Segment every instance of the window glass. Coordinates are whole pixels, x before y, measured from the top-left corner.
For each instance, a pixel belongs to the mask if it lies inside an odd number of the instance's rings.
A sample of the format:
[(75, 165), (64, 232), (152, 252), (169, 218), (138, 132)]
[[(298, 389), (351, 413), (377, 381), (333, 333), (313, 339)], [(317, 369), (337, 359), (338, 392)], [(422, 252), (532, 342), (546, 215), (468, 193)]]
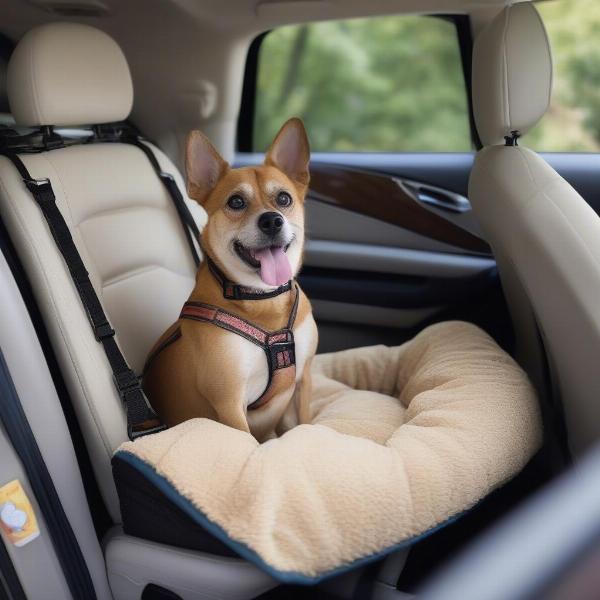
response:
[(553, 94), (549, 110), (537, 126), (525, 137), (524, 144), (539, 151), (600, 151), (600, 2), (596, 0), (551, 0), (536, 4), (547, 29), (553, 55), (554, 69)]
[(406, 151), (467, 151), (471, 149), (467, 96), (455, 24), (447, 19), (423, 16), (394, 16), (317, 23), (279, 28), (268, 34), (262, 42), (259, 55), (253, 141), (254, 151), (265, 151), (284, 120), (292, 116), (300, 116), (307, 125), (313, 151), (399, 152)]

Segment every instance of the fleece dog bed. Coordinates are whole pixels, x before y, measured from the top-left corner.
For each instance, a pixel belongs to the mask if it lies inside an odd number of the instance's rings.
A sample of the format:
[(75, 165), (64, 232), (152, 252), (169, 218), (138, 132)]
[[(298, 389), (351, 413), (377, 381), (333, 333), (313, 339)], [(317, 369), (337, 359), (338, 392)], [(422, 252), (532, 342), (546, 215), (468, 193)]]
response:
[[(121, 445), (114, 458), (114, 466), (126, 465), (176, 508), (176, 512), (238, 554), (255, 563), (281, 581), (309, 583), (406, 546), (466, 510), (518, 472), (540, 446), (542, 437), (540, 412), (534, 391), (524, 372), (487, 334), (469, 323), (449, 322), (429, 327), (404, 345), (393, 348), (378, 346), (316, 356), (314, 363), (312, 424), (295, 427), (278, 438), (259, 444), (251, 435), (205, 419), (194, 419), (160, 433)], [(131, 508), (121, 493), (125, 530)]]

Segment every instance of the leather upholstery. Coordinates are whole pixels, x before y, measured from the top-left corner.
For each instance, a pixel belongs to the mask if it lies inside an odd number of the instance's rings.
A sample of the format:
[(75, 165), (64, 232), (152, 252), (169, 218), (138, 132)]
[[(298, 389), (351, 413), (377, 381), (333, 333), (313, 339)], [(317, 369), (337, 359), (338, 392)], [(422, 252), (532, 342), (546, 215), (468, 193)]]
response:
[(525, 2), (507, 7), (484, 29), (475, 41), (473, 55), (473, 107), (477, 130), (484, 145), (504, 144), (504, 137), (515, 129), (523, 135), (536, 124), (546, 111), (549, 105), (552, 82), (552, 61), (549, 43), (543, 24), (532, 2)]
[[(194, 284), (195, 267), (181, 226), (170, 198), (144, 154), (132, 145), (98, 144), (63, 149), (22, 157), (32, 177), (50, 177), (59, 207), (71, 229), (74, 239), (109, 318), (118, 333), (118, 342), (133, 369), (140, 374), (146, 353), (160, 335), (177, 317)], [(95, 340), (82, 305), (41, 213), (10, 162), (2, 157), (0, 161), (0, 211), (26, 269), (42, 311), (85, 436), (100, 485), (114, 517), (119, 516), (110, 469), (110, 457), (118, 445), (127, 438), (123, 407), (112, 381), (112, 373), (99, 343)], [(176, 176), (180, 189), (184, 190), (182, 179), (165, 155), (154, 149), (164, 170)], [(189, 207), (202, 219), (201, 209), (195, 204)]]
[(124, 120), (130, 113), (133, 102), (133, 87), (127, 62), (119, 46), (105, 33), (89, 26), (73, 23), (52, 23), (30, 30), (22, 39), (13, 52), (8, 67), (8, 94), (11, 110), (19, 126), (57, 125), (65, 126), (114, 122)]
[[(21, 156), (32, 177), (50, 178), (58, 203), (108, 316), (118, 334), (117, 340), (132, 368), (139, 374), (147, 352), (166, 327), (174, 321), (193, 287), (196, 269), (181, 225), (169, 195), (143, 152), (131, 144), (98, 143)], [(119, 510), (110, 467), (111, 454), (127, 438), (124, 410), (112, 380), (112, 373), (100, 344), (96, 341), (69, 274), (39, 209), (9, 160), (0, 156), (0, 212), (30, 279), (79, 419), (103, 496), (115, 521), (119, 523)], [(39, 55), (49, 52), (52, 56), (53, 38), (61, 48), (65, 31), (62, 24), (56, 27), (45, 26), (26, 35), (22, 42), (36, 65), (48, 59)], [(88, 27), (68, 25), (72, 45), (70, 53), (84, 56), (101, 51), (107, 39), (109, 53), (115, 54), (112, 40)], [(44, 94), (37, 97), (40, 115), (60, 114), (54, 102), (64, 91), (61, 80), (47, 77), (44, 82)], [(198, 204), (186, 198), (184, 182), (173, 164), (161, 151), (153, 147), (162, 169), (173, 174), (199, 225), (204, 224), (205, 214)], [(127, 79), (125, 92), (112, 89), (96, 89), (95, 104), (116, 107), (115, 99), (128, 96), (130, 83)], [(99, 118), (101, 110), (76, 108), (75, 102), (85, 103), (85, 92), (77, 89), (65, 104), (76, 114)], [(84, 61), (69, 76), (81, 86), (88, 80), (88, 64)], [(21, 82), (14, 70), (19, 62), (11, 62), (13, 76), (8, 83)], [(32, 125), (32, 108), (21, 112)], [(19, 44), (15, 51), (18, 60), (23, 51)], [(8, 89), (14, 105), (14, 90)], [(118, 116), (114, 109), (109, 118)]]
[[(552, 384), (563, 405), (571, 450), (578, 454), (600, 437), (600, 374), (597, 367), (597, 358), (600, 352), (600, 218), (577, 192), (538, 155), (522, 146), (497, 146), (500, 136), (506, 132), (501, 126), (498, 106), (509, 107), (511, 118), (505, 127), (525, 130), (538, 119), (547, 100), (550, 77), (546, 72), (548, 51), (546, 37), (540, 30), (540, 22), (532, 5), (520, 4), (504, 9), (491, 25), (482, 33), (475, 46), (474, 64), (478, 65), (474, 73), (479, 91), (477, 121), (481, 136), (487, 144), (476, 156), (469, 185), (469, 196), (476, 215), (496, 257), (516, 331), (518, 357), (538, 387), (543, 388), (544, 351), (547, 355)], [(486, 64), (490, 72), (498, 67), (497, 57), (507, 50), (516, 62), (514, 51), (521, 48), (519, 76), (512, 79), (509, 104), (504, 104), (506, 89), (499, 84), (492, 87), (500, 97), (490, 100), (490, 112), (484, 115), (482, 86), (492, 86), (493, 79), (486, 71)], [(535, 56), (542, 75), (535, 74)], [(532, 77), (525, 77), (525, 68)]]

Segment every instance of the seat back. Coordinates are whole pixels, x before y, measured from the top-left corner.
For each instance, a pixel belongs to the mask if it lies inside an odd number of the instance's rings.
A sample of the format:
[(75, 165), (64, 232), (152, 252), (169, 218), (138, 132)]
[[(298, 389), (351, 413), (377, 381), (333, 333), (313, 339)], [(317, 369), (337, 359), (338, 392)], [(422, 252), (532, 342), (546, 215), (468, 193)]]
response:
[(469, 184), (469, 195), (475, 213), (495, 254), (516, 331), (518, 358), (538, 386), (543, 388), (544, 350), (547, 355), (552, 384), (562, 401), (570, 448), (576, 455), (598, 439), (600, 432), (600, 371), (597, 366), (600, 342), (600, 219), (578, 193), (537, 154), (522, 145), (522, 139), (544, 114), (549, 104), (552, 78), (551, 52), (543, 24), (533, 4), (528, 2), (506, 7), (479, 35), (474, 45), (473, 64), (473, 100), (476, 125), (484, 146), (476, 157)]
[[(143, 152), (133, 145), (117, 143), (98, 143), (78, 145), (20, 156), (33, 178), (50, 178), (60, 208), (106, 312), (117, 333), (117, 341), (131, 367), (139, 374), (148, 350), (164, 330), (176, 319), (194, 284), (196, 269), (179, 218), (167, 191)], [(100, 344), (96, 341), (73, 283), (41, 213), (11, 162), (0, 156), (0, 212), (29, 277), (47, 327), (81, 426), (99, 484), (112, 517), (119, 523), (119, 510), (110, 467), (111, 454), (127, 437), (125, 412), (112, 380), (112, 373)], [(126, 60), (117, 44), (108, 35), (85, 25), (57, 22), (30, 31), (19, 43), (11, 58), (8, 71), (8, 91), (10, 106), (19, 126), (69, 126), (122, 121), (128, 117), (133, 102), (132, 85)], [(176, 168), (159, 149), (152, 148), (164, 172), (172, 174), (184, 194), (185, 186)], [(185, 196), (198, 224), (204, 223), (204, 211)]]

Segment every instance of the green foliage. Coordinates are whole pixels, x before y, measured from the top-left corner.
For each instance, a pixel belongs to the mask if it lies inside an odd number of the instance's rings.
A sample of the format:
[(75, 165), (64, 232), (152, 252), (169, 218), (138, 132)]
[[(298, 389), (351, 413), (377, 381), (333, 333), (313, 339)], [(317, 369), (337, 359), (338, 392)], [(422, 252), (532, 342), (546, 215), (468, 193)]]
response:
[(600, 151), (600, 2), (596, 0), (554, 0), (539, 3), (537, 7), (546, 26), (551, 44), (554, 64), (554, 77), (553, 94), (550, 109), (540, 123), (526, 138), (526, 145), (538, 150), (553, 151)]
[[(439, 18), (399, 15), (395, 16), (318, 23), (280, 28), (269, 34), (263, 43), (260, 55), (254, 135), (255, 150), (265, 150), (284, 121), (291, 116), (301, 116), (307, 127), (313, 151), (463, 151), (471, 149), (466, 92), (454, 24)], [(536, 3), (548, 30), (553, 51), (555, 72), (553, 98), (548, 112), (539, 125), (523, 139), (523, 144), (538, 150), (553, 151), (600, 151), (600, 0), (549, 0)]]
[(454, 24), (442, 19), (418, 16), (394, 16), (283, 27), (269, 34), (261, 46), (257, 92), (257, 106), (254, 128), (255, 150), (265, 150), (284, 121), (291, 116), (300, 116), (307, 126), (313, 151), (457, 151), (470, 149), (467, 100)]

